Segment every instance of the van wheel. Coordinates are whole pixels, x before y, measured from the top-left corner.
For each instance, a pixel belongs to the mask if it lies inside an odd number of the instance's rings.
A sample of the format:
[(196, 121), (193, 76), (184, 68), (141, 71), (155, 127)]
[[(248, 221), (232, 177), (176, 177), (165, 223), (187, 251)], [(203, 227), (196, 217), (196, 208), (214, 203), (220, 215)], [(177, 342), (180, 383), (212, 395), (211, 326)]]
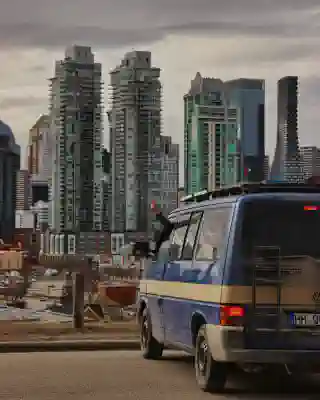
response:
[(152, 334), (152, 327), (150, 315), (146, 307), (142, 315), (140, 329), (140, 343), (142, 354), (145, 359), (158, 359), (162, 356), (163, 350), (163, 345), (154, 338)]
[(197, 383), (203, 391), (213, 393), (221, 392), (224, 388), (226, 383), (227, 377), (227, 364), (219, 362), (214, 361), (208, 343), (206, 335), (205, 328), (201, 327), (198, 333), (196, 341), (195, 358), (195, 367)]

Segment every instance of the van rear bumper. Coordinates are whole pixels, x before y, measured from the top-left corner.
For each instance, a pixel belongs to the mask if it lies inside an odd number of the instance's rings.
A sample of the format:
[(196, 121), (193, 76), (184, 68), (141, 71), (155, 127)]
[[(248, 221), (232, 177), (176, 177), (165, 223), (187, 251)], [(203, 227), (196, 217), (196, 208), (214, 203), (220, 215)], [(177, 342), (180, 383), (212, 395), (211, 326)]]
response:
[(228, 327), (212, 325), (206, 325), (206, 331), (208, 343), (213, 357), (216, 361), (243, 363), (274, 364), (308, 364), (309, 366), (313, 365), (320, 368), (320, 350), (300, 350), (256, 349), (247, 349), (244, 345), (244, 335), (243, 328), (239, 327)]
[(317, 370), (320, 370), (320, 351), (308, 351), (286, 350), (255, 350), (249, 349), (241, 350), (227, 349), (222, 357), (216, 361), (219, 361), (241, 363), (274, 364), (283, 364), (294, 365), (296, 364), (302, 367), (304, 365), (312, 366), (317, 367)]

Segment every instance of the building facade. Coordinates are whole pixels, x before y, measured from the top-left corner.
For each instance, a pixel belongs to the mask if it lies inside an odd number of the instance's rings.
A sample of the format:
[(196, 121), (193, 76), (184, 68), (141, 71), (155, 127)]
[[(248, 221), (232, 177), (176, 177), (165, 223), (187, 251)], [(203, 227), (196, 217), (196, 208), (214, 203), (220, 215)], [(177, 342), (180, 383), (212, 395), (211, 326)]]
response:
[(35, 179), (44, 180), (48, 182), (51, 177), (52, 169), (52, 141), (50, 129), (50, 117), (47, 115), (41, 115), (33, 126), (29, 132), (29, 141), (27, 149), (28, 170), (30, 175)]
[(19, 170), (18, 172), (17, 170), (16, 191), (16, 210), (29, 210), (31, 205), (32, 205), (32, 195), (31, 178), (30, 174), (28, 170)]
[(183, 203), (182, 204), (181, 199), (186, 195), (184, 187), (179, 187), (177, 193), (177, 197), (178, 207), (180, 207)]
[(320, 177), (320, 149), (315, 146), (301, 146), (300, 151), (303, 165), (304, 175), (304, 179), (308, 179), (312, 177)]
[(81, 232), (99, 231), (101, 227), (102, 175), (102, 155), (101, 151), (102, 131), (102, 99), (101, 64), (96, 63), (90, 47), (80, 46), (72, 46), (66, 50), (64, 59), (55, 63), (55, 77), (51, 80), (50, 95), (50, 128), (53, 140), (53, 163), (50, 193), (50, 220), (51, 228), (58, 232), (64, 231)]
[(304, 181), (303, 163), (300, 156), (298, 132), (298, 77), (294, 76), (288, 76), (278, 80), (278, 102), (277, 139), (275, 153), (270, 176), (272, 180), (294, 182), (300, 182)]
[(17, 199), (16, 196), (16, 191), (17, 173), (20, 169), (20, 146), (16, 144), (14, 136), (10, 127), (0, 120), (0, 238), (6, 243), (12, 243), (15, 226), (15, 216)]
[(44, 180), (42, 182), (41, 180), (32, 178), (31, 181), (32, 201), (32, 205), (40, 201), (47, 202), (49, 202), (50, 190), (50, 184)]
[(32, 208), (32, 211), (34, 215), (34, 220), (35, 220), (34, 224), (37, 231), (44, 232), (48, 229), (49, 219), (49, 206), (48, 202), (45, 202), (41, 200), (40, 200), (34, 204)]
[(235, 184), (239, 179), (239, 161), (240, 159), (238, 138), (239, 134), (238, 109), (230, 106), (224, 84), (220, 79), (208, 78), (204, 78), (198, 73), (191, 83), (191, 87), (189, 91), (184, 97), (184, 113), (185, 117), (184, 138), (184, 148), (185, 190), (187, 194), (206, 189), (212, 190), (221, 186)]
[(151, 65), (151, 52), (141, 51), (133, 51), (125, 55), (120, 65), (111, 72), (111, 81), (110, 88), (111, 106), (108, 113), (110, 130), (111, 171), (112, 196), (111, 201), (111, 229), (112, 233), (137, 232), (151, 233), (153, 215), (150, 209), (150, 204), (152, 200), (159, 202), (161, 198), (160, 188), (161, 172), (161, 94), (160, 69)]
[(161, 136), (161, 162), (160, 197), (158, 205), (162, 211), (164, 215), (167, 215), (178, 206), (177, 194), (179, 187), (179, 145), (172, 142), (172, 138), (169, 136)]
[(110, 245), (111, 241), (109, 232), (80, 232), (76, 234), (68, 232), (58, 234), (56, 233), (51, 233), (47, 230), (46, 232), (40, 232), (40, 254), (51, 255), (72, 255), (85, 256), (94, 258), (98, 255), (110, 254)]
[(102, 166), (103, 170), (102, 183), (102, 228), (103, 231), (110, 231), (110, 224), (109, 222), (111, 218), (111, 198), (112, 194), (111, 179), (111, 153), (107, 149), (103, 149), (102, 156)]
[(264, 160), (264, 180), (269, 180), (270, 170), (270, 159), (268, 155), (265, 155)]
[(208, 182), (207, 186), (208, 190), (213, 190), (225, 186), (231, 186), (239, 182), (240, 176), (239, 165), (240, 167), (240, 152), (238, 136), (238, 132), (237, 113), (236, 109), (228, 108), (225, 111), (224, 121), (211, 121), (208, 125)]
[(239, 172), (241, 181), (252, 182), (258, 182), (264, 179), (265, 134), (265, 80), (240, 78), (235, 80), (225, 82), (225, 85), (230, 106), (238, 110), (239, 137), (240, 151), (240, 163)]
[(22, 210), (17, 209), (15, 215), (15, 228), (18, 229), (27, 229), (34, 230), (35, 226), (35, 219), (34, 214), (32, 210)]

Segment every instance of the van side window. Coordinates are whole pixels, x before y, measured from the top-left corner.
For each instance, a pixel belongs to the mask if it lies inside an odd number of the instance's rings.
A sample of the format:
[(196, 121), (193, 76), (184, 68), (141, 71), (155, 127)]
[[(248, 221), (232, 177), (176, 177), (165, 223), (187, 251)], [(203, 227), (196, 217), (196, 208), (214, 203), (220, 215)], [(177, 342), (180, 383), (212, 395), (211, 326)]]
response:
[(185, 241), (184, 247), (182, 253), (181, 259), (184, 260), (188, 260), (188, 261), (193, 259), (193, 255), (194, 245), (195, 244), (198, 230), (202, 215), (202, 212), (196, 212), (192, 214), (190, 219), (189, 226)]
[(200, 225), (199, 237), (196, 252), (195, 259), (198, 261), (208, 261), (213, 262), (220, 258), (220, 252), (225, 241), (226, 236), (231, 213), (231, 208), (227, 207), (217, 209), (208, 209), (204, 211), (203, 220), (201, 227)]
[(177, 259), (180, 260), (181, 258), (183, 248), (186, 234), (188, 229), (190, 217), (190, 214), (186, 214), (178, 217), (177, 223), (175, 229), (174, 227), (174, 232), (172, 241), (171, 245), (176, 245), (177, 249), (177, 253), (178, 255)]

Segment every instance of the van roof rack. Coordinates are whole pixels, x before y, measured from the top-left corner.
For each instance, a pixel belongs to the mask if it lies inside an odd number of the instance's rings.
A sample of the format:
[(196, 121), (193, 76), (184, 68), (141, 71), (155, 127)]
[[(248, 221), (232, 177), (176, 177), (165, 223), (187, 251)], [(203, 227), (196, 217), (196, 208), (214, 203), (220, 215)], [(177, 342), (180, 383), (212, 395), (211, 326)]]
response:
[(267, 182), (263, 181), (258, 183), (244, 183), (234, 186), (226, 187), (222, 187), (213, 191), (203, 190), (199, 192), (185, 196), (180, 199), (181, 202), (187, 204), (187, 203), (200, 202), (217, 198), (232, 196), (236, 196), (248, 194), (266, 193), (270, 192), (277, 193), (275, 192), (315, 193), (320, 193), (320, 185), (301, 183), (275, 182)]

